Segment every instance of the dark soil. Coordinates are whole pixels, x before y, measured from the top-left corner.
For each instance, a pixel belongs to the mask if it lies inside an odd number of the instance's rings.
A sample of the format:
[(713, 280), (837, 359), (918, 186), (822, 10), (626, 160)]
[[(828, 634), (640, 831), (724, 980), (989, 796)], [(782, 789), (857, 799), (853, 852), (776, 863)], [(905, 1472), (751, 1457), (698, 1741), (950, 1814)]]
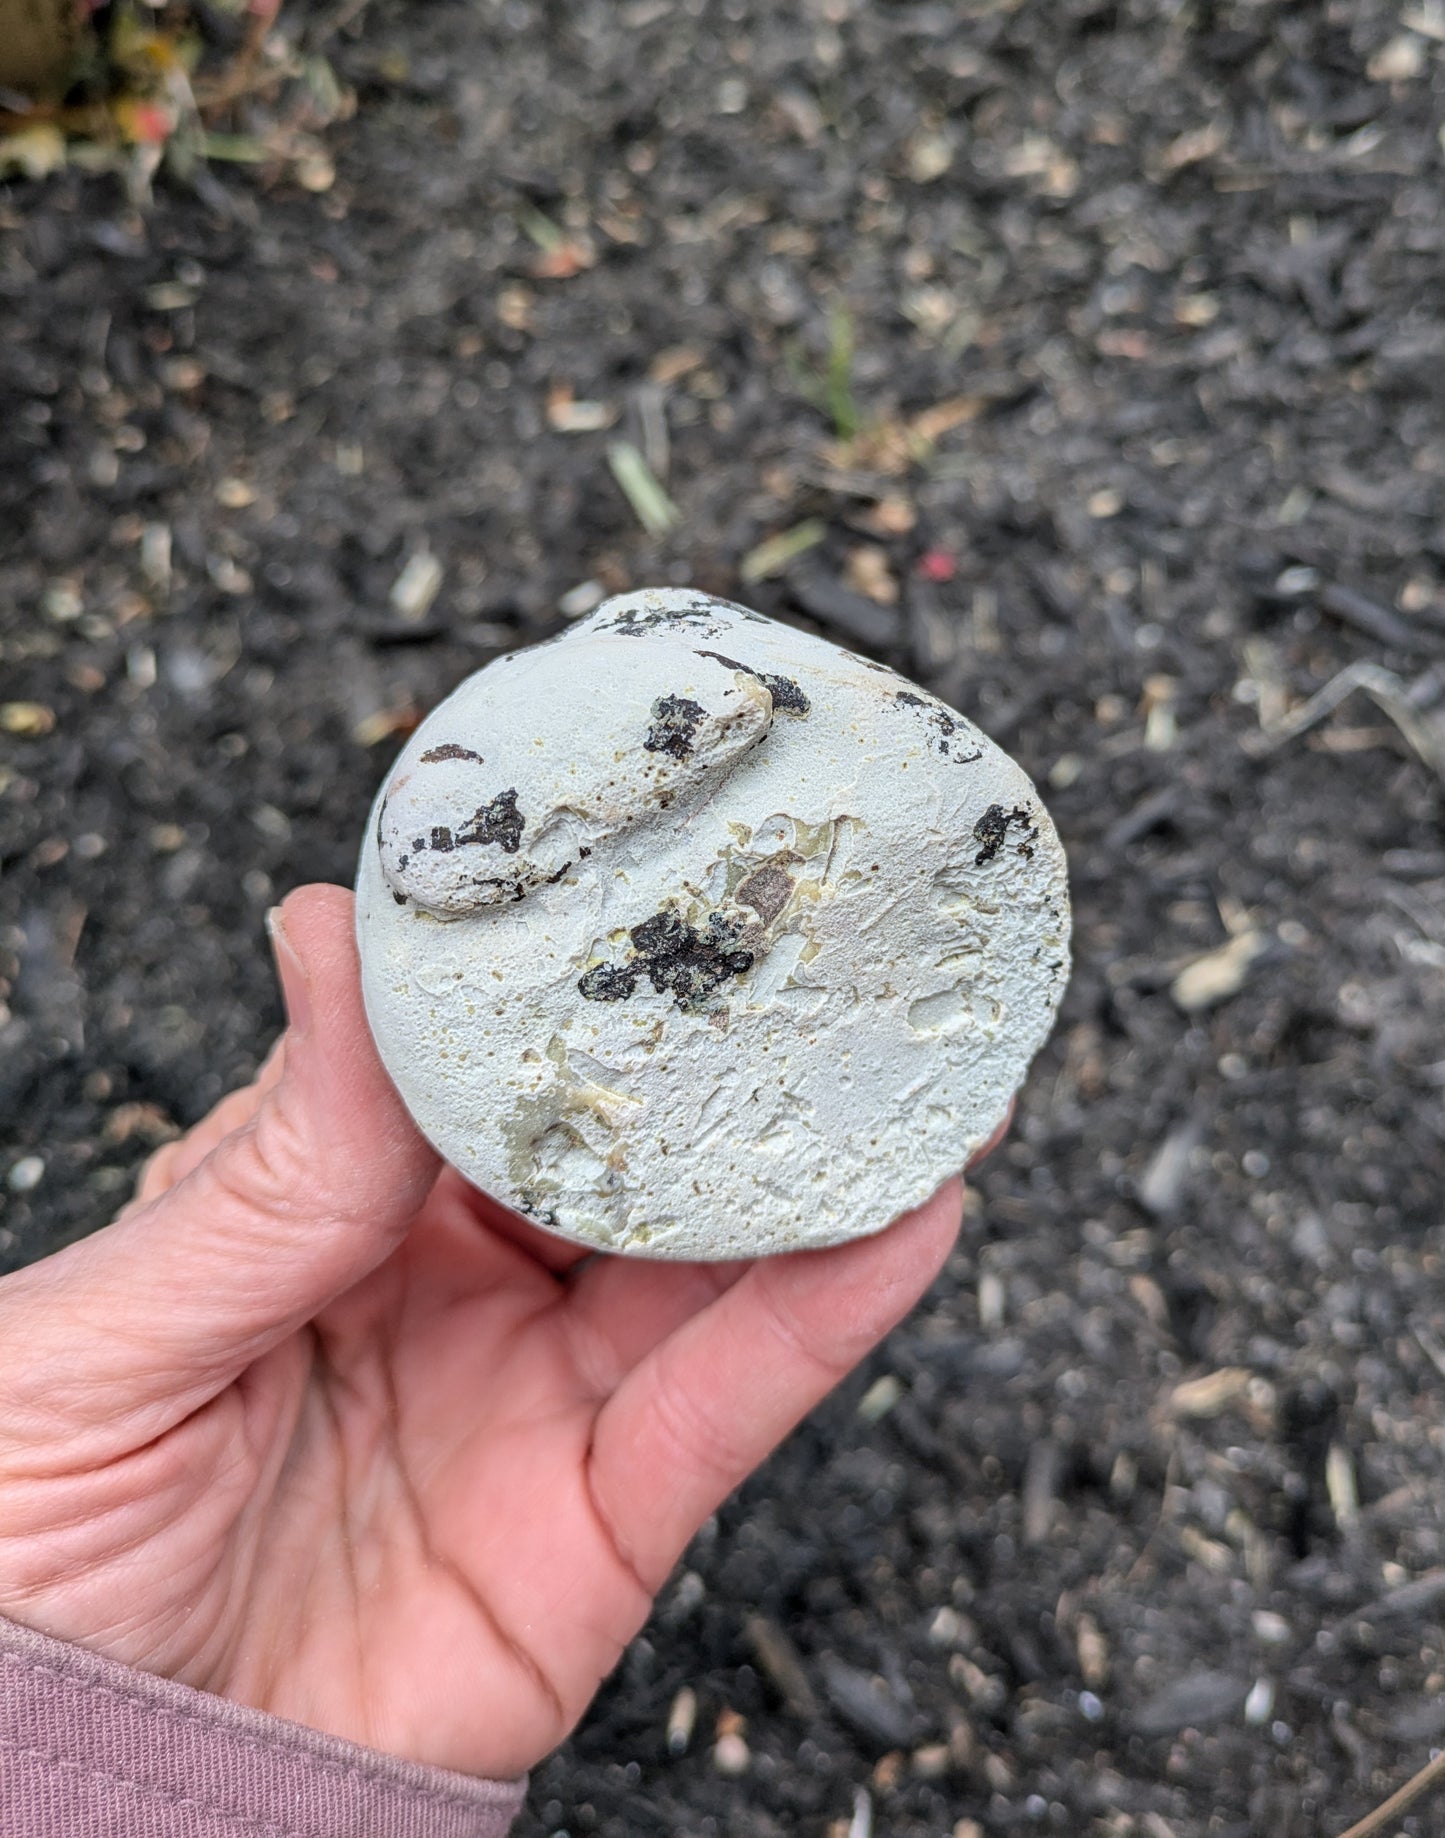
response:
[[(5, 1257), (28, 1260), (105, 1220), (153, 1141), (251, 1073), (279, 1021), (261, 915), (296, 882), (348, 878), (371, 791), (414, 716), (496, 652), (556, 631), (570, 589), (687, 581), (807, 621), (906, 669), (993, 734), (1038, 778), (1072, 853), (1078, 964), (1060, 1028), (974, 1198), (957, 1255), (921, 1310), (707, 1529), (573, 1742), (536, 1771), (524, 1834), (1096, 1834), (1101, 1838), (1335, 1834), (1410, 1774), (1445, 1735), (1444, 833), (1437, 700), (1445, 683), (1445, 21), (1433, 0), (1400, 14), (1381, 0), (1041, 0), (400, 4), (378, 0), (327, 48), (360, 109), (329, 136), (339, 179), (321, 195), (223, 167), (133, 213), (107, 178), (0, 189), (0, 701), (41, 704), (50, 731), (0, 735), (0, 1099)], [(683, 519), (665, 540), (645, 536), (606, 460), (619, 436), (649, 453)], [(1274, 747), (1264, 729), (1357, 663), (1378, 665), (1392, 714), (1362, 692)], [(811, 517), (825, 533), (787, 572), (749, 586), (739, 565), (759, 541)], [(440, 593), (416, 621), (388, 600), (407, 560), (426, 548), (442, 567)], [(1173, 979), (1235, 935), (1222, 977), (1186, 1012)], [(698, 1695), (691, 1741), (669, 1752), (668, 1711), (684, 1685)], [(572, 402), (608, 404), (613, 428), (563, 432)], [(1388, 1829), (1440, 1832), (1440, 1803)]]

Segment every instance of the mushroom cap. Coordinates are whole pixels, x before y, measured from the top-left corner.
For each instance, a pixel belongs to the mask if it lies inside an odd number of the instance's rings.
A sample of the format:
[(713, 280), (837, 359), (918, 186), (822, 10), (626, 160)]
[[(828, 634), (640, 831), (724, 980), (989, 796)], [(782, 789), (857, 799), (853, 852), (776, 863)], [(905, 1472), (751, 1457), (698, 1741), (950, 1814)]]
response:
[(1067, 977), (1069, 917), (1064, 851), (1026, 774), (961, 715), (890, 670), (743, 608), (687, 589), (618, 596), (555, 641), (499, 659), (465, 681), (416, 731), (378, 794), (358, 867), (357, 922), (366, 1010), (381, 1057), (424, 1135), (476, 1185), (550, 1230), (590, 1247), (657, 1257), (727, 1260), (871, 1234), (926, 1197), (993, 1133), (1051, 1025)]

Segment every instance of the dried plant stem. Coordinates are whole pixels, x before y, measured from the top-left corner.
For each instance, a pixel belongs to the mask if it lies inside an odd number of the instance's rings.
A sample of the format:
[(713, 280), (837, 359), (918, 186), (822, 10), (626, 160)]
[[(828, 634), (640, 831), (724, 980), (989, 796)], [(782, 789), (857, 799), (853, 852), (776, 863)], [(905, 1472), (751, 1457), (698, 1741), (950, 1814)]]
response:
[(1350, 1827), (1340, 1838), (1373, 1838), (1418, 1799), (1445, 1778), (1445, 1751), (1441, 1752), (1392, 1795), (1363, 1819)]

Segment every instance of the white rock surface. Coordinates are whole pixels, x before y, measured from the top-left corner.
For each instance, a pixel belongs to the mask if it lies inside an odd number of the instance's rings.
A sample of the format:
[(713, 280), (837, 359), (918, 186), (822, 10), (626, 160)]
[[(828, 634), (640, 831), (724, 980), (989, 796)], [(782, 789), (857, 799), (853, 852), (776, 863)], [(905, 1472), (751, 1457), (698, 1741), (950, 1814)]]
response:
[(870, 1234), (928, 1196), (993, 1132), (1049, 1028), (1067, 976), (1069, 922), (1064, 852), (1024, 772), (962, 717), (891, 671), (730, 603), (672, 588), (616, 597), (556, 641), (500, 659), (464, 682), (417, 730), (379, 794), (360, 861), (357, 914), (367, 1012), (382, 1057), (424, 1134), (477, 1185), (561, 1235), (595, 1247), (650, 1256), (727, 1260)]

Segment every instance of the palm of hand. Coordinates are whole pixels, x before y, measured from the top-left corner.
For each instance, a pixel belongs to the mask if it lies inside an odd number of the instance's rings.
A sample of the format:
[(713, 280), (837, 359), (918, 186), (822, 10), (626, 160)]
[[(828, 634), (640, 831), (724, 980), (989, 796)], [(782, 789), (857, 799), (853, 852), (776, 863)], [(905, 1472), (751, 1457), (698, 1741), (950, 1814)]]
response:
[(943, 1195), (880, 1238), (745, 1266), (633, 1264), (584, 1256), (530, 1228), (433, 1163), (374, 1060), (357, 1003), (345, 895), (314, 889), (289, 903), (280, 961), (290, 1000), (314, 1012), (257, 1080), (152, 1163), (135, 1204), (111, 1229), (0, 1285), (0, 1612), (142, 1667), (415, 1760), (501, 1776), (523, 1771), (566, 1734), (647, 1613), (652, 1596), (698, 1523), (918, 1296), (951, 1243), (956, 1206)]

